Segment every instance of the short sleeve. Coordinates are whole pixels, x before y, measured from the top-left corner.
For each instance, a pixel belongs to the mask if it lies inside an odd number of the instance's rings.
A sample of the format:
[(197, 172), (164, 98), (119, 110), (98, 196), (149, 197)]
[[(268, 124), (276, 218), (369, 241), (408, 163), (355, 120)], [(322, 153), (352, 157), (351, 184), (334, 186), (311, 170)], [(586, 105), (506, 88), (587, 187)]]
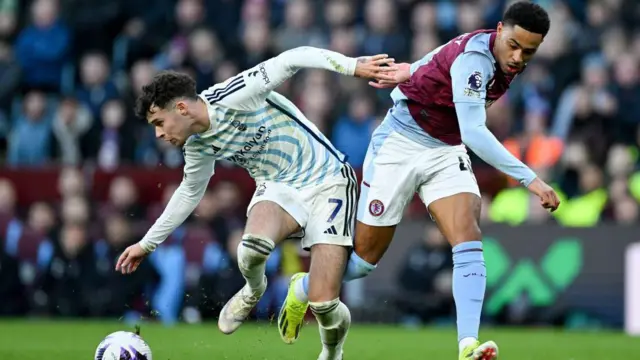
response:
[(459, 55), (451, 66), (450, 72), (452, 83), (453, 103), (474, 103), (485, 104), (487, 83), (494, 77), (494, 66), (492, 60), (483, 54), (475, 52), (470, 52)]

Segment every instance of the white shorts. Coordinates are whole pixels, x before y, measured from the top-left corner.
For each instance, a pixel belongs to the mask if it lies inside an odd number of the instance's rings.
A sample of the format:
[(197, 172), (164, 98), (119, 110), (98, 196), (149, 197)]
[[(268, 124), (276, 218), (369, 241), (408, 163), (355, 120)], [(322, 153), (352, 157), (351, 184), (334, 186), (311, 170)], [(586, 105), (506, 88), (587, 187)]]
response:
[(269, 181), (257, 183), (257, 188), (247, 210), (247, 215), (255, 204), (262, 201), (270, 201), (276, 203), (294, 218), (303, 229), (299, 234), (293, 234), (290, 238), (302, 238), (302, 248), (309, 250), (314, 244), (326, 244), (350, 247), (353, 246), (353, 232), (357, 201), (357, 179), (354, 171), (349, 165), (345, 164), (340, 175), (326, 178), (321, 184), (308, 186), (298, 189), (282, 183)]
[(428, 148), (394, 131), (386, 130), (374, 135), (367, 153), (363, 169), (363, 179), (358, 207), (357, 220), (370, 226), (390, 226), (398, 224), (401, 220), (406, 207), (417, 192), (427, 207), (436, 200), (460, 193), (472, 193), (480, 196), (478, 185), (471, 168), (471, 162), (464, 145)]

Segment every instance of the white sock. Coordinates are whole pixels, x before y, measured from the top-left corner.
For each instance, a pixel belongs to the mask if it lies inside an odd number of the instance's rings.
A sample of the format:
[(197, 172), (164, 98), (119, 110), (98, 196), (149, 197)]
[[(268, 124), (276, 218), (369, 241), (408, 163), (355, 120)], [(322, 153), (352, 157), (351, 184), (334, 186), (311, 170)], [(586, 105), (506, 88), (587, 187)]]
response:
[(273, 241), (267, 238), (257, 236), (249, 234), (245, 234), (241, 242), (238, 247), (237, 256), (239, 269), (250, 288), (252, 292), (259, 292), (263, 291), (266, 262), (275, 245)]
[(465, 347), (466, 347), (476, 342), (478, 340), (475, 338), (471, 337), (467, 337), (462, 339), (459, 341), (459, 353), (461, 353)]
[(323, 346), (323, 348), (318, 360), (342, 360), (342, 351), (343, 345), (346, 339), (351, 322), (351, 316), (348, 307), (338, 299), (326, 302), (311, 302), (310, 307), (318, 322), (320, 335)]
[(303, 279), (305, 278), (299, 278), (294, 282), (293, 287), (295, 297), (300, 301), (305, 303), (309, 301), (308, 296), (305, 292), (304, 290), (304, 286)]

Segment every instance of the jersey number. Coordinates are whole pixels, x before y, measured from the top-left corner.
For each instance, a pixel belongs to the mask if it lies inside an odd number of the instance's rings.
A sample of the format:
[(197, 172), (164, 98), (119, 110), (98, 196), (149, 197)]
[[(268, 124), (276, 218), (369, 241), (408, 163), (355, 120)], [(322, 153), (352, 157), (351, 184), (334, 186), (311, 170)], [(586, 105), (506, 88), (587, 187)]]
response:
[(341, 199), (331, 198), (327, 201), (331, 204), (336, 204), (336, 206), (334, 210), (331, 214), (327, 221), (328, 222), (332, 222), (335, 218), (336, 216), (339, 212), (342, 207), (343, 203), (343, 202)]
[(458, 157), (459, 163), (459, 167), (460, 171), (470, 171), (472, 174), (473, 172), (470, 161), (465, 161), (462, 157)]

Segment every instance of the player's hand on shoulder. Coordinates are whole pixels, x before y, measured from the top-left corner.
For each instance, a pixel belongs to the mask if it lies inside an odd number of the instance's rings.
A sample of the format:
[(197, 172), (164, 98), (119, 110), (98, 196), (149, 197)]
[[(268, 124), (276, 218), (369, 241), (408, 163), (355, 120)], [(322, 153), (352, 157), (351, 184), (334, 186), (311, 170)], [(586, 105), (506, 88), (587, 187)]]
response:
[(540, 198), (540, 203), (545, 209), (549, 209), (553, 212), (559, 207), (560, 203), (559, 196), (552, 187), (547, 184), (539, 178), (535, 178), (528, 187), (530, 192), (531, 192)]
[(381, 81), (385, 80), (389, 81), (394, 79), (392, 74), (396, 70), (393, 58), (389, 58), (387, 54), (379, 54), (379, 55), (360, 57), (357, 60), (354, 76), (357, 77)]
[(393, 88), (400, 84), (405, 82), (409, 80), (411, 76), (411, 72), (410, 70), (411, 64), (407, 63), (401, 63), (397, 64), (394, 64), (395, 70), (387, 74), (388, 75), (392, 76), (392, 79), (386, 80), (384, 79), (376, 81), (370, 81), (369, 84), (371, 86), (380, 89), (384, 89)]
[(122, 253), (117, 262), (116, 266), (116, 270), (124, 274), (129, 274), (135, 271), (138, 267), (142, 261), (148, 254), (140, 245), (141, 244), (137, 243), (130, 246)]

